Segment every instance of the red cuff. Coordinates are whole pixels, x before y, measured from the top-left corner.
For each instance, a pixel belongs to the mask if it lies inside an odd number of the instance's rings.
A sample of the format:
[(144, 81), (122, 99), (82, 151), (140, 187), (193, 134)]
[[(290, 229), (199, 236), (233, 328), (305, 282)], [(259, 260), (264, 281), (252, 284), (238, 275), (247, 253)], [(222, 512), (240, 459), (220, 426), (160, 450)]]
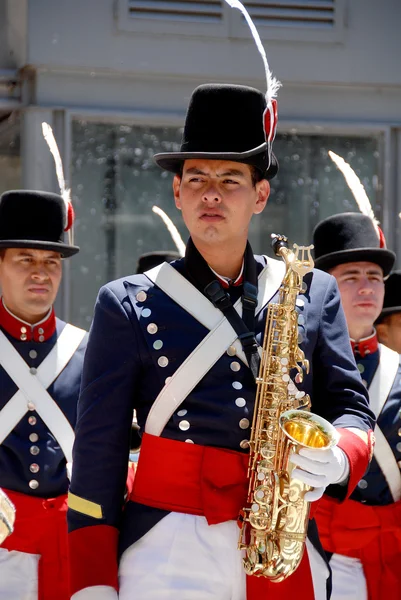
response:
[(367, 469), (373, 453), (373, 432), (369, 431), (367, 435), (368, 439), (366, 442), (350, 430), (341, 428), (339, 429), (340, 437), (338, 445), (345, 453), (349, 461), (350, 473), (347, 488), (347, 493), (344, 500), (348, 499), (354, 490), (356, 486), (365, 473)]
[(71, 584), (71, 595), (87, 587), (104, 585), (113, 587), (118, 590), (117, 540), (118, 536), (118, 530), (113, 527), (106, 525), (98, 525), (78, 529), (70, 533), (68, 537), (69, 541), (70, 574)]

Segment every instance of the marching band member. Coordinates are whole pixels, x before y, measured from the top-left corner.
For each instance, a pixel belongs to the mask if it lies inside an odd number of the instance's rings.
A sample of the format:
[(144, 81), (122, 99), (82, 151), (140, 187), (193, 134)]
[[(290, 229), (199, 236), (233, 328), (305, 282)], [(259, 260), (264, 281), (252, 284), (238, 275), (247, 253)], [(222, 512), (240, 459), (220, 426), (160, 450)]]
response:
[(384, 278), (389, 274), (395, 259), (394, 253), (385, 248), (384, 239), (371, 217), (358, 213), (343, 213), (329, 218), (319, 223), (314, 232), (315, 266), (330, 273), (337, 279), (355, 358), (364, 383), (369, 390), (370, 406), (377, 416), (377, 425), (374, 431), (376, 442), (374, 454), (369, 470), (360, 480), (351, 498), (341, 504), (327, 494), (320, 502), (316, 514), (321, 541), (329, 557), (333, 575), (333, 589), (332, 600), (377, 600), (381, 599), (396, 600), (400, 596), (401, 574), (399, 565), (401, 554), (401, 478), (400, 474), (401, 446), (400, 439), (401, 427), (401, 368), (398, 354), (378, 343), (374, 322), (382, 310), (384, 291)]
[(80, 248), (63, 242), (63, 232), (71, 227), (72, 210), (60, 195), (44, 192), (19, 190), (6, 192), (0, 197), (0, 283), (2, 294), (0, 301), (0, 484), (16, 508), (16, 520), (13, 533), (5, 541), (0, 549), (0, 600), (65, 600), (69, 599), (66, 510), (68, 482), (66, 464), (72, 460), (73, 435), (86, 339), (85, 332), (56, 318), (53, 307), (62, 277), (62, 260), (77, 253)]
[(382, 311), (375, 324), (379, 341), (401, 355), (401, 271), (394, 271), (385, 282), (385, 291), (383, 307)]
[[(157, 165), (174, 173), (173, 196), (191, 236), (184, 258), (139, 275), (126, 277), (102, 287), (98, 297), (85, 360), (78, 416), (68, 511), (73, 600), (153, 600), (173, 597), (178, 600), (234, 599), (257, 597), (310, 600), (326, 598), (328, 571), (311, 521), (311, 537), (303, 561), (294, 574), (282, 583), (270, 583), (265, 578), (245, 577), (238, 545), (237, 515), (246, 502), (248, 450), (256, 384), (245, 354), (262, 342), (268, 301), (275, 299), (283, 276), (282, 262), (254, 255), (247, 239), (251, 217), (264, 211), (270, 191), (269, 181), (279, 168), (271, 147), (276, 125), (276, 110), (267, 109), (263, 93), (245, 86), (211, 84), (198, 87), (193, 93), (187, 114), (181, 151), (156, 155)], [(299, 388), (312, 396), (312, 410), (332, 422), (341, 432), (339, 446), (328, 451), (314, 450), (313, 458), (300, 455), (296, 476), (312, 486), (309, 501), (319, 499), (327, 485), (335, 496), (344, 501), (365, 472), (370, 454), (370, 432), (374, 421), (352, 353), (335, 279), (318, 270), (305, 276), (306, 287), (297, 304), (303, 340), (301, 345), (312, 369)], [(135, 408), (142, 435), (142, 444), (133, 489), (124, 503), (132, 412)], [(209, 291), (216, 288), (228, 307), (240, 300), (245, 310), (235, 327), (220, 310), (217, 298)]]

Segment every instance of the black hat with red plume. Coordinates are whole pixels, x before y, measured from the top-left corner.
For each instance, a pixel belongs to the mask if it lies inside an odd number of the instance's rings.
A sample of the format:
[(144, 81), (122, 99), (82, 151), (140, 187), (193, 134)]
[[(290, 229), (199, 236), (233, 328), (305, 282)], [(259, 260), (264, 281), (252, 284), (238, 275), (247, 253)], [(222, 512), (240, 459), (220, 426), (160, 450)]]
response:
[(257, 168), (265, 179), (272, 179), (278, 172), (278, 162), (272, 151), (272, 145), (275, 137), (277, 125), (277, 106), (276, 95), (281, 84), (273, 77), (267, 62), (266, 54), (257, 31), (245, 7), (237, 0), (226, 0), (231, 7), (239, 9), (248, 23), (265, 67), (267, 90), (265, 95), (252, 87), (230, 84), (204, 84), (194, 90), (188, 108), (180, 152), (160, 153), (155, 155), (154, 160), (161, 168), (180, 174), (185, 160), (194, 159), (224, 160), (245, 163)]
[(65, 202), (62, 196), (49, 192), (22, 190), (5, 191), (0, 198), (0, 248), (31, 248), (47, 250), (58, 252), (64, 257), (72, 256), (79, 251), (79, 247), (64, 242), (64, 232), (71, 228), (73, 217), (72, 212), (68, 210)]
[(395, 262), (395, 253), (385, 248), (377, 228), (370, 217), (361, 213), (342, 213), (326, 218), (317, 225), (313, 233), (313, 239), (315, 259), (315, 267), (325, 271), (328, 271), (338, 265), (351, 262), (371, 262), (378, 265), (382, 268), (385, 277), (389, 274)]

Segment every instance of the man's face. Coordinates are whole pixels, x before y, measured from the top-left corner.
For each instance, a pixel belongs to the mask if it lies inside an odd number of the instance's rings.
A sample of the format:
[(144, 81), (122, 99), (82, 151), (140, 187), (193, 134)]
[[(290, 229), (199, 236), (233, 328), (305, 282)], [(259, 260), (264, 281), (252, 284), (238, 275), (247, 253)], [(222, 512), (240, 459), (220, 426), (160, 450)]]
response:
[(391, 349), (400, 354), (401, 354), (401, 312), (389, 315), (379, 324), (376, 327), (378, 335), (379, 341)]
[(368, 262), (355, 262), (338, 265), (330, 271), (337, 281), (341, 296), (342, 303), (349, 328), (357, 327), (364, 328), (372, 328), (374, 322), (382, 310), (384, 295), (383, 271), (378, 265)]
[(6, 306), (18, 317), (30, 323), (35, 323), (44, 317), (54, 302), (57, 294), (62, 274), (61, 257), (60, 253), (44, 250), (17, 248), (7, 248), (0, 260), (0, 285)]
[(246, 239), (249, 225), (252, 215), (262, 212), (266, 204), (271, 189), (267, 180), (263, 180), (253, 186), (250, 167), (242, 163), (230, 161), (191, 159), (184, 162), (182, 178), (176, 175), (173, 184), (174, 197), (177, 208), (182, 211), (184, 221), (193, 239), (210, 244), (219, 244), (237, 239)]

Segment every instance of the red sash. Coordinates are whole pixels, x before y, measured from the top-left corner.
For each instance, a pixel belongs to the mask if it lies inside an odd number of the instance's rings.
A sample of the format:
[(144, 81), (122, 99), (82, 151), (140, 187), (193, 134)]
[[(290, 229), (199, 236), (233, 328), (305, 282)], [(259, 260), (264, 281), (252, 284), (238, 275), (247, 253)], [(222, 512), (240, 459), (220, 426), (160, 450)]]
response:
[(367, 581), (369, 600), (399, 600), (401, 585), (401, 571), (400, 567), (401, 553), (401, 502), (394, 503), (386, 506), (369, 506), (349, 499), (340, 505), (333, 499), (325, 496), (319, 504), (315, 515), (318, 525), (320, 538), (323, 546), (327, 551), (357, 558), (361, 561)]
[(69, 577), (66, 516), (67, 506), (67, 496), (65, 495), (52, 499), (39, 498), (4, 489), (5, 492), (16, 507), (16, 519), (13, 533), (3, 543), (2, 548), (40, 555), (39, 566), (39, 600), (69, 600), (70, 596), (69, 585)]
[[(210, 525), (230, 520), (237, 520), (240, 511), (246, 503), (248, 485), (247, 476), (248, 456), (238, 452), (211, 447), (179, 442), (144, 433), (142, 440), (141, 449), (130, 499), (132, 501), (170, 511), (204, 516)], [(299, 600), (314, 600), (313, 585), (306, 551), (301, 565), (293, 575), (280, 584), (270, 582), (263, 578), (247, 577), (247, 600), (259, 600), (264, 597), (268, 600), (289, 600), (295, 597)]]

